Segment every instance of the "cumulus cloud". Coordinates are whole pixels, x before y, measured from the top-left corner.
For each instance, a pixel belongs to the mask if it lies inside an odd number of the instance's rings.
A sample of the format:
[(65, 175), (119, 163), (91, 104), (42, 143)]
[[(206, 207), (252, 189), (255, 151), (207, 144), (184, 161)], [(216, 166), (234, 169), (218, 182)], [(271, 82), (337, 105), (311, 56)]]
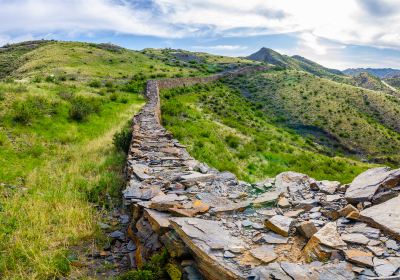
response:
[(146, 35), (168, 38), (219, 36), (249, 36), (265, 34), (299, 34), (299, 41), (306, 47), (314, 48), (317, 53), (324, 54), (326, 49), (320, 40), (329, 40), (336, 43), (374, 46), (400, 49), (400, 2), (396, 0), (301, 0), (245, 0), (193, 0), (189, 1), (173, 0), (0, 0), (0, 34), (4, 39), (7, 35), (12, 39), (15, 35), (64, 32), (75, 34), (108, 31), (125, 34)]

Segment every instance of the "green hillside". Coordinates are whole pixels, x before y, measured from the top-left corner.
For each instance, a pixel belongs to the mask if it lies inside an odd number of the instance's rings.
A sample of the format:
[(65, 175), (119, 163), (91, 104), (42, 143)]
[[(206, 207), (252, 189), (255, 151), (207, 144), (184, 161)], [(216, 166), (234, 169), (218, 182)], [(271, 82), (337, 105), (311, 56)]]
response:
[[(99, 237), (97, 223), (101, 220), (101, 216), (94, 206), (112, 207), (114, 199), (120, 198), (120, 189), (123, 183), (123, 168), (125, 164), (125, 155), (113, 146), (113, 135), (122, 129), (144, 103), (143, 92), (146, 80), (161, 77), (174, 77), (209, 74), (202, 68), (175, 66), (136, 51), (132, 51), (108, 44), (94, 44), (46, 41), (36, 41), (0, 47), (0, 136), (0, 279), (56, 279), (79, 268), (71, 267), (67, 256), (78, 254), (73, 247), (86, 243), (96, 245)], [(218, 66), (218, 60), (213, 66)]]
[(331, 157), (327, 155), (325, 148), (315, 143), (308, 137), (304, 137), (293, 130), (278, 126), (262, 111), (262, 105), (245, 100), (240, 91), (231, 86), (236, 80), (238, 85), (246, 82), (245, 78), (202, 86), (196, 86), (189, 88), (181, 88), (162, 91), (162, 104), (163, 124), (184, 144), (188, 146), (188, 150), (196, 159), (203, 161), (220, 170), (227, 170), (234, 173), (244, 180), (257, 181), (284, 171), (291, 170), (306, 173), (316, 178), (338, 180), (345, 182), (351, 181), (355, 175), (370, 166), (354, 160), (336, 156)]
[(283, 55), (271, 49), (267, 48), (261, 48), (259, 51), (246, 57), (251, 60), (263, 62), (285, 68), (295, 70), (304, 71), (320, 77), (326, 77), (331, 79), (336, 80), (342, 81), (347, 79), (341, 71), (333, 69), (327, 68), (310, 60), (303, 57), (297, 55), (291, 56)]
[(317, 141), (333, 150), (356, 154), (361, 158), (376, 162), (399, 163), (400, 155), (397, 148), (400, 143), (400, 126), (398, 121), (400, 117), (400, 99), (382, 92), (367, 90), (340, 83), (335, 82), (306, 73), (293, 71), (270, 71), (266, 73), (245, 76), (239, 79), (233, 79), (228, 82), (233, 89), (239, 88), (244, 96), (258, 108), (264, 112), (266, 117), (283, 126), (293, 128), (301, 134), (313, 136)]

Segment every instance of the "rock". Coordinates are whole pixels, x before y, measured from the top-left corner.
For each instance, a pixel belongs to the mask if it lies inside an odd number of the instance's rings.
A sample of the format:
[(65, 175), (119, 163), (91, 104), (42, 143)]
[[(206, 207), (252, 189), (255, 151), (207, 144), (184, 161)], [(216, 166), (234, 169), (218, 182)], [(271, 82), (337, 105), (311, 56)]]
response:
[(351, 227), (346, 229), (348, 232), (353, 233), (360, 233), (366, 236), (366, 237), (375, 239), (379, 238), (380, 234), (380, 230), (378, 229), (367, 226), (365, 223), (356, 223), (355, 225)]
[(264, 263), (269, 263), (273, 261), (278, 257), (274, 250), (274, 246), (270, 245), (262, 245), (250, 250), (251, 251), (249, 251), (251, 255)]
[(330, 264), (324, 265), (321, 263), (315, 263), (307, 264), (303, 265), (285, 262), (282, 262), (281, 265), (282, 269), (293, 279), (298, 280), (345, 280), (354, 279), (354, 274), (351, 269), (351, 267), (345, 262), (341, 262), (334, 264)]
[(129, 223), (129, 219), (130, 219), (128, 215), (122, 215), (121, 214), (120, 219), (121, 224), (125, 225)]
[(289, 200), (285, 197), (280, 197), (278, 201), (278, 206), (281, 208), (289, 208), (290, 206)]
[(249, 220), (245, 220), (241, 222), (241, 223), (243, 227), (248, 227), (252, 226), (253, 223)]
[(178, 197), (177, 195), (173, 193), (174, 194), (167, 194), (167, 195), (162, 192), (161, 193), (151, 199), (152, 202), (163, 202), (178, 201)]
[(261, 210), (257, 210), (256, 212), (261, 215), (269, 217), (275, 216), (277, 214), (275, 209), (259, 209)]
[[(301, 214), (305, 212), (305, 210), (303, 209), (299, 209), (297, 210), (292, 210), (285, 213), (284, 212), (284, 216), (290, 217), (291, 218), (295, 218), (299, 216)], [(271, 216), (273, 216), (272, 214)]]
[(171, 257), (176, 258), (180, 258), (186, 256), (190, 256), (190, 253), (188, 248), (182, 240), (180, 239), (178, 234), (174, 231), (169, 231), (160, 237), (160, 240), (164, 245)]
[(187, 266), (183, 269), (186, 276), (187, 277), (183, 279), (192, 280), (202, 280), (204, 279), (200, 273), (195, 266)]
[(306, 237), (308, 239), (310, 238), (318, 231), (316, 227), (313, 222), (309, 221), (305, 221), (301, 223), (300, 223), (298, 227), (298, 229), (302, 235)]
[(98, 222), (98, 225), (101, 229), (106, 230), (111, 228), (110, 225), (100, 222)]
[(194, 171), (190, 173), (185, 175), (180, 176), (179, 179), (180, 181), (189, 182), (200, 182), (209, 180), (214, 178), (216, 176), (213, 174), (209, 174), (211, 173), (205, 174), (204, 174), (197, 172)]
[(288, 172), (284, 172), (277, 175), (275, 181), (275, 188), (278, 193), (278, 195), (284, 193), (293, 193), (302, 189), (310, 187), (311, 183), (316, 181), (307, 176), (307, 175), (295, 172), (290, 171)]
[(272, 232), (268, 232), (268, 233), (262, 235), (263, 240), (267, 243), (272, 244), (285, 244), (288, 242), (288, 238)]
[(143, 212), (144, 217), (149, 221), (152, 227), (153, 231), (158, 232), (162, 231), (163, 230), (167, 230), (169, 226), (169, 221), (168, 219), (172, 216), (169, 214), (150, 209), (144, 209)]
[(391, 276), (395, 273), (398, 268), (398, 266), (394, 265), (394, 264), (387, 260), (379, 259), (375, 257), (373, 260), (374, 264), (374, 270), (377, 275), (381, 277), (387, 277)]
[(252, 270), (250, 275), (249, 275), (248, 279), (258, 280), (271, 279), (287, 280), (291, 280), (293, 279), (284, 272), (279, 263), (271, 263), (266, 266), (258, 266)]
[(275, 191), (271, 192), (266, 192), (262, 194), (252, 201), (253, 205), (256, 207), (261, 206), (264, 204), (269, 204), (274, 202), (278, 199), (279, 195), (279, 193)]
[(195, 218), (170, 218), (171, 225), (176, 232), (193, 253), (197, 261), (198, 267), (207, 279), (237, 279), (242, 277), (242, 272), (238, 270), (238, 267), (228, 262), (224, 262), (223, 259), (214, 254), (212, 248), (222, 248), (245, 247), (246, 244), (240, 239), (231, 235), (229, 231), (225, 230), (221, 222), (206, 220)]
[(237, 256), (229, 251), (225, 251), (223, 256), (225, 257), (223, 258), (234, 258)]
[(276, 215), (265, 221), (265, 226), (269, 229), (281, 235), (286, 237), (289, 235), (289, 231), (291, 226), (293, 222), (293, 219), (282, 215)]
[(312, 219), (317, 219), (321, 217), (322, 215), (323, 214), (319, 212), (315, 212), (310, 214), (309, 213), (309, 218)]
[(116, 230), (118, 231), (114, 231), (109, 234), (110, 237), (116, 239), (123, 241), (125, 238), (125, 234), (123, 232)]
[(382, 256), (384, 253), (385, 252), (383, 248), (376, 246), (367, 246), (367, 249), (372, 252), (375, 256)]
[(396, 241), (394, 240), (390, 240), (392, 239), (388, 240), (385, 243), (386, 247), (389, 249), (395, 250), (395, 251), (399, 250), (399, 246), (398, 246)]
[(357, 176), (350, 185), (346, 192), (345, 196), (348, 201), (352, 203), (362, 202), (366, 201), (370, 201), (377, 191), (381, 188), (385, 188), (387, 189), (396, 186), (400, 181), (400, 169), (392, 170), (387, 167), (376, 167), (378, 168), (373, 168), (366, 171)]
[(357, 244), (364, 245), (368, 244), (369, 240), (369, 239), (362, 234), (356, 233), (352, 233), (354, 234), (342, 234), (341, 236), (342, 240), (348, 243), (352, 243)]
[(350, 213), (355, 212), (359, 213), (358, 209), (353, 206), (354, 205), (348, 204), (347, 206), (339, 210), (338, 212), (341, 217), (347, 217)]
[(372, 253), (363, 251), (356, 249), (348, 249), (350, 250), (345, 250), (344, 252), (347, 260), (361, 266), (373, 267), (374, 266), (373, 261), (373, 257)]
[(232, 203), (228, 203), (224, 205), (213, 206), (212, 211), (214, 213), (224, 213), (237, 212), (241, 212), (245, 210), (250, 204), (250, 201), (242, 201), (244, 202)]
[(331, 195), (335, 193), (338, 187), (340, 186), (340, 182), (336, 181), (330, 181), (324, 180), (316, 183), (320, 191), (327, 194), (331, 194)]
[(400, 240), (400, 195), (387, 201), (381, 204), (376, 205), (366, 209), (360, 212), (360, 219), (375, 227), (377, 227), (386, 232), (394, 236), (398, 240)]
[(334, 202), (339, 200), (342, 199), (342, 195), (338, 194), (336, 195), (327, 195), (326, 197), (326, 201), (329, 202)]
[(334, 248), (335, 249), (342, 249), (346, 247), (346, 243), (342, 240), (337, 230), (336, 222), (329, 222), (322, 228), (310, 238), (303, 250), (306, 256), (320, 260), (329, 259)]

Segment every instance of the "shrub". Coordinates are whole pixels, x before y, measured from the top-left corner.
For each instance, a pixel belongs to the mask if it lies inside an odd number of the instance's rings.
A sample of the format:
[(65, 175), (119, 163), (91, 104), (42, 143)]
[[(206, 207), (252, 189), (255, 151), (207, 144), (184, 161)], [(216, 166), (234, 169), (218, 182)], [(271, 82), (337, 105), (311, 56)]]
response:
[(89, 97), (77, 96), (70, 100), (71, 105), (69, 109), (69, 115), (71, 119), (78, 121), (83, 121), (87, 119), (90, 114), (94, 113), (98, 113), (100, 110), (100, 102), (97, 98)]
[(13, 110), (13, 117), (14, 121), (22, 124), (26, 124), (30, 123), (33, 119), (35, 117), (46, 114), (53, 114), (57, 113), (58, 102), (51, 102), (47, 99), (43, 97), (30, 96), (23, 100), (18, 100), (14, 102), (12, 106)]
[(94, 88), (98, 88), (102, 86), (101, 82), (98, 80), (93, 80), (88, 83), (89, 86)]
[(113, 139), (113, 143), (117, 150), (121, 151), (127, 154), (128, 153), (132, 137), (132, 129), (130, 125), (130, 123), (126, 124), (121, 130), (114, 135)]
[(67, 101), (72, 99), (74, 95), (73, 94), (72, 92), (66, 91), (60, 91), (58, 94), (61, 99), (66, 100), (67, 100)]
[(237, 136), (231, 135), (229, 135), (225, 137), (225, 141), (229, 146), (230, 147), (234, 149), (235, 149), (239, 146), (240, 142), (240, 140)]

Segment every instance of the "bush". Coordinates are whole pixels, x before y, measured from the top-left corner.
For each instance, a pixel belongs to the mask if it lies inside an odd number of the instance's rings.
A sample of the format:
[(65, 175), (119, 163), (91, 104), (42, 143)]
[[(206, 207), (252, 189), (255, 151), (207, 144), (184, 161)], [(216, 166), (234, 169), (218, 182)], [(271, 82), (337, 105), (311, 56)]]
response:
[(235, 149), (239, 146), (240, 142), (240, 139), (237, 137), (233, 135), (229, 135), (225, 137), (225, 141), (229, 146), (230, 147), (234, 149)]
[(70, 100), (71, 106), (69, 109), (69, 115), (71, 119), (78, 121), (83, 121), (87, 119), (90, 114), (94, 113), (98, 113), (100, 110), (100, 102), (97, 98), (89, 97), (77, 96)]
[(30, 96), (23, 100), (18, 100), (14, 102), (12, 106), (13, 110), (13, 119), (17, 122), (23, 124), (27, 124), (31, 122), (34, 118), (46, 114), (56, 114), (57, 112), (58, 103), (54, 102), (51, 102), (47, 99), (43, 97)]
[(124, 152), (126, 154), (128, 153), (132, 137), (132, 129), (130, 125), (130, 123), (128, 123), (125, 127), (114, 135), (113, 139), (113, 143), (117, 150)]
[(100, 81), (98, 80), (93, 80), (91, 81), (87, 84), (91, 87), (96, 88), (100, 88), (102, 85)]

